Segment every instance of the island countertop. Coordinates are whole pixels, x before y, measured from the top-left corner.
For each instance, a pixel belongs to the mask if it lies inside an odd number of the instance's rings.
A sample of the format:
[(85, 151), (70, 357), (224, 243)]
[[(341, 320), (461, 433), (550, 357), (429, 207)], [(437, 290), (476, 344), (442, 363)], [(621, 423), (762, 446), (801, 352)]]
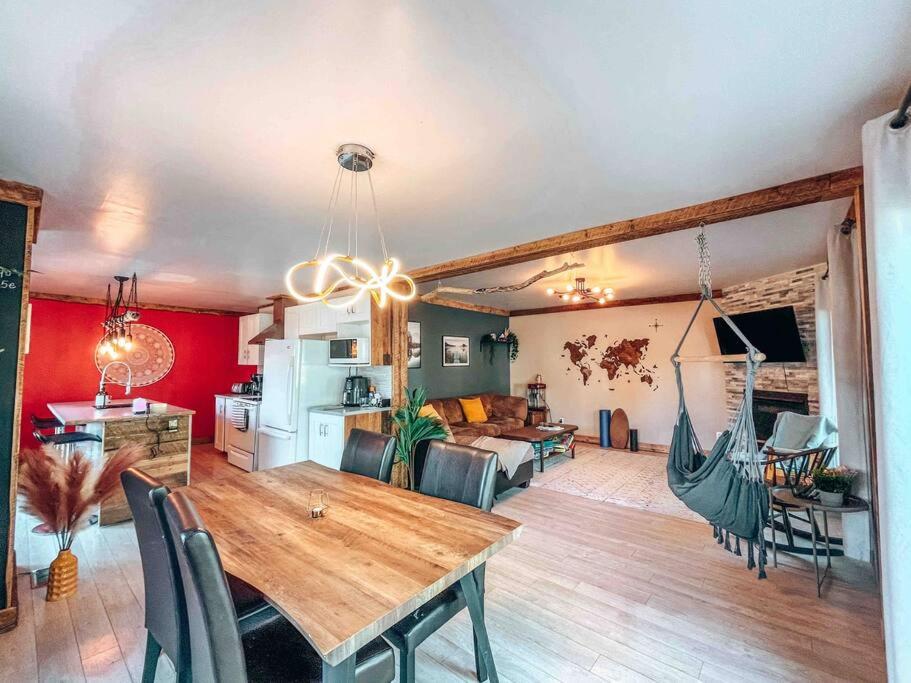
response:
[[(146, 413), (134, 414), (132, 410), (132, 399), (120, 399), (112, 401), (112, 406), (104, 409), (95, 409), (93, 401), (71, 402), (48, 403), (47, 406), (51, 413), (62, 423), (67, 426), (93, 423), (122, 421), (145, 418)], [(194, 410), (177, 406), (170, 404), (166, 404), (165, 412), (152, 413), (153, 416), (178, 416), (195, 414)], [(147, 398), (150, 403), (160, 403)]]

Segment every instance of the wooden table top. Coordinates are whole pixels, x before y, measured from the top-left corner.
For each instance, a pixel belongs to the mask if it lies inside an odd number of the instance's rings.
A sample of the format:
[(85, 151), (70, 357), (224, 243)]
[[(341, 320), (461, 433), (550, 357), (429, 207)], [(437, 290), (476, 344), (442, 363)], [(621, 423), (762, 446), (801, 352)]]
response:
[[(362, 476), (339, 472), (309, 461), (185, 488), (215, 539), (226, 570), (260, 590), (281, 613), (290, 619), (327, 662), (334, 666), (517, 538), (522, 527), (518, 522), (468, 506), (399, 489)], [(310, 491), (323, 488), (329, 495), (329, 508), (324, 518), (310, 519), (308, 508)]]
[(578, 426), (570, 424), (560, 424), (561, 429), (553, 431), (540, 430), (535, 426), (527, 426), (501, 434), (500, 438), (532, 442), (542, 441), (559, 437), (578, 430)]

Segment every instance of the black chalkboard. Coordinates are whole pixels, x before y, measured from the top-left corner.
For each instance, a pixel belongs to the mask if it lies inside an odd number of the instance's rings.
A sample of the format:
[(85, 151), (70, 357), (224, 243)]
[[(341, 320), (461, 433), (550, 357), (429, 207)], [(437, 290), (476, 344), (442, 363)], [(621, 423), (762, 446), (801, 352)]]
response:
[[(9, 508), (11, 477), (13, 435), (18, 426), (14, 424), (14, 414), (19, 345), (20, 314), (22, 309), (23, 279), (27, 224), (27, 206), (0, 201), (0, 568), (5, 570), (10, 559), (7, 555), (9, 544), (11, 519)], [(0, 578), (0, 608), (10, 605), (6, 590), (5, 581)]]

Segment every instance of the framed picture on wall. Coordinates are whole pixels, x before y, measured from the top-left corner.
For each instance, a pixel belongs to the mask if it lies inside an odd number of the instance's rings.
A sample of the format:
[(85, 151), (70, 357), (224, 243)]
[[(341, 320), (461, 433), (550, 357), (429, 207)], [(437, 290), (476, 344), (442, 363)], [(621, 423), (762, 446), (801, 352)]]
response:
[(442, 363), (443, 367), (465, 367), (470, 365), (470, 338), (458, 336), (443, 336), (442, 341)]
[(408, 359), (407, 366), (409, 369), (421, 367), (421, 322), (409, 321), (407, 324), (407, 337)]

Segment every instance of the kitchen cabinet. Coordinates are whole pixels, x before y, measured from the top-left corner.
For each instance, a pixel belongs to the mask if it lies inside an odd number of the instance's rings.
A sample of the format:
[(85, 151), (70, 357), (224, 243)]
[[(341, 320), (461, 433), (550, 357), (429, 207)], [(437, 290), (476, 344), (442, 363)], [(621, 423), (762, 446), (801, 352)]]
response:
[[(391, 346), (391, 305), (380, 309), (370, 296), (364, 296), (356, 302), (344, 305), (340, 308), (331, 308), (320, 302), (285, 308), (285, 339), (335, 337), (367, 337), (371, 343), (371, 361), (373, 365), (392, 365)], [(344, 302), (345, 298), (339, 298), (335, 302)]]
[(344, 410), (311, 410), (309, 417), (309, 459), (336, 470), (340, 469), (343, 450), (350, 431), (354, 428), (377, 432), (383, 432), (383, 416), (390, 411), (386, 410), (369, 410), (345, 414)]
[(257, 313), (239, 317), (238, 352), (238, 365), (262, 365), (264, 345), (247, 343), (260, 332), (272, 324), (272, 313)]
[(215, 401), (215, 428), (214, 445), (216, 450), (223, 452), (227, 451), (226, 438), (226, 424), (232, 409), (232, 399), (224, 396), (216, 396)]
[(333, 415), (311, 412), (309, 420), (309, 453), (310, 459), (318, 463), (336, 470), (340, 469), (341, 460), (344, 447), (344, 427), (345, 419), (344, 415)]

